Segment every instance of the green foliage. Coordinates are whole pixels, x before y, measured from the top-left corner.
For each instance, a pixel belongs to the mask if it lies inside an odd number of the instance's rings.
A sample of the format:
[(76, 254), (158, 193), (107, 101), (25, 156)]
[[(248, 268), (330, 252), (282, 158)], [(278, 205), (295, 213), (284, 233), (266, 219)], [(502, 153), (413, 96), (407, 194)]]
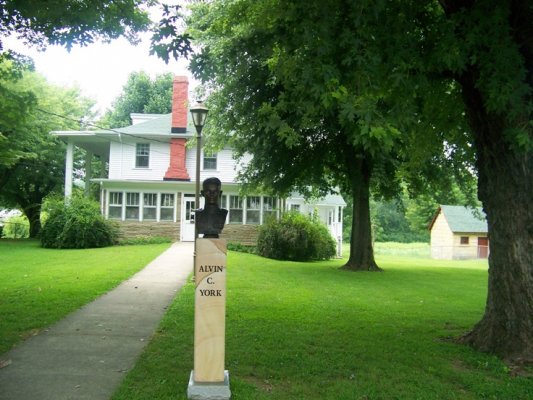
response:
[(28, 44), (44, 47), (49, 44), (56, 44), (64, 46), (69, 49), (74, 45), (87, 45), (98, 40), (108, 41), (123, 36), (133, 43), (138, 40), (136, 32), (146, 30), (149, 24), (148, 11), (142, 6), (152, 1), (138, 0), (115, 0), (111, 2), (68, 0), (34, 0), (30, 2), (17, 0), (0, 0), (0, 7), (2, 14), (0, 21), (0, 51), (2, 47), (1, 36), (14, 35), (23, 39)]
[(118, 239), (118, 245), (142, 245), (157, 244), (170, 243), (173, 241), (170, 237), (158, 236), (141, 236), (137, 237)]
[(170, 5), (162, 4), (162, 18), (154, 32), (151, 41), (150, 54), (154, 54), (165, 61), (168, 64), (171, 55), (175, 59), (181, 56), (187, 58), (192, 53), (191, 38), (189, 34), (181, 32), (180, 28), (183, 20), (183, 15), (179, 9), (183, 8), (179, 5)]
[(92, 200), (82, 197), (74, 197), (66, 204), (60, 201), (50, 202), (49, 216), (41, 232), (41, 246), (49, 248), (90, 248), (110, 246), (116, 243), (118, 233), (114, 225), (100, 214), (99, 204)]
[[(532, 359), (531, 321), (516, 316), (533, 309), (531, 285), (527, 284), (531, 271), (530, 253), (526, 243), (533, 217), (530, 207), (533, 157), (533, 24), (533, 8), (530, 1), (377, 1), (364, 0), (353, 2), (313, 0), (303, 2), (277, 1), (227, 0), (194, 3), (189, 30), (201, 49), (191, 62), (192, 70), (214, 90), (210, 105), (223, 118), (211, 126), (241, 144), (240, 151), (254, 154), (253, 168), (245, 177), (285, 186), (289, 183), (302, 184), (302, 169), (308, 177), (322, 174), (323, 159), (337, 157), (327, 170), (338, 171), (341, 166), (371, 161), (374, 168), (372, 178), (381, 193), (390, 199), (401, 180), (407, 181), (410, 196), (442, 190), (451, 190), (454, 176), (459, 184), (470, 183), (476, 174), (479, 182), (479, 196), (490, 222), (490, 236), (506, 239), (492, 241), (489, 295), (487, 313), (472, 335), (478, 348), (495, 351), (504, 357)], [(508, 221), (513, 218), (508, 210), (519, 210), (522, 223), (509, 228)], [(509, 265), (516, 265), (517, 274), (506, 274)], [(507, 242), (524, 243), (518, 251)], [(336, 140), (333, 152), (324, 144)], [(349, 193), (349, 185), (338, 182), (342, 190)], [(504, 291), (506, 286), (515, 286), (518, 290)], [(356, 152), (342, 152), (352, 146)], [(505, 331), (505, 341), (499, 334)]]
[[(93, 102), (86, 98), (82, 97), (78, 88), (66, 88), (49, 84), (41, 75), (28, 71), (22, 71), (15, 81), (6, 78), (3, 80), (0, 72), (0, 86), (8, 87), (12, 96), (7, 98), (7, 102), (0, 102), (0, 111), (6, 111), (6, 115), (0, 112), (0, 198), (0, 204), (5, 207), (18, 208), (25, 214), (30, 222), (30, 237), (36, 237), (40, 229), (40, 209), (44, 198), (52, 192), (61, 188), (64, 181), (65, 161), (64, 163), (65, 144), (56, 137), (49, 134), (54, 130), (66, 130), (79, 128), (78, 121), (89, 115)], [(0, 68), (10, 69), (12, 64), (9, 60), (0, 64)], [(20, 102), (12, 101), (12, 98), (26, 99)]]
[(12, 166), (18, 159), (26, 154), (30, 150), (21, 146), (14, 146), (12, 142), (24, 140), (23, 132), (25, 128), (25, 121), (24, 116), (36, 102), (35, 95), (18, 83), (21, 80), (24, 73), (32, 69), (31, 64), (14, 60), (9, 55), (0, 55), (0, 97), (2, 100), (0, 103), (0, 172), (3, 168)]
[(257, 250), (256, 246), (253, 246), (245, 245), (239, 242), (228, 242), (227, 245), (227, 249), (231, 251), (234, 251), (243, 253), (256, 254)]
[(24, 216), (14, 216), (3, 222), (3, 230), (0, 234), (0, 237), (18, 239), (25, 238), (29, 238), (29, 223), (28, 219)]
[[(411, 227), (405, 215), (405, 209), (401, 199), (394, 201), (373, 201), (371, 205), (373, 230), (373, 237), (376, 242), (394, 242), (407, 243), (414, 242), (429, 241), (429, 234), (427, 228), (422, 231), (414, 231)], [(430, 219), (435, 211), (429, 214)], [(429, 218), (426, 214), (424, 217)]]
[(99, 124), (109, 128), (115, 128), (131, 125), (130, 113), (150, 113), (163, 114), (171, 112), (173, 75), (169, 73), (157, 75), (153, 81), (145, 71), (139, 72), (132, 72), (123, 88), (122, 94), (114, 101), (112, 109), (107, 111)]
[(292, 212), (283, 214), (280, 220), (271, 220), (259, 228), (259, 234), (257, 244), (257, 254), (268, 258), (297, 261), (320, 260), (330, 259), (336, 255), (336, 245), (327, 228), (316, 219), (311, 219), (297, 212)]

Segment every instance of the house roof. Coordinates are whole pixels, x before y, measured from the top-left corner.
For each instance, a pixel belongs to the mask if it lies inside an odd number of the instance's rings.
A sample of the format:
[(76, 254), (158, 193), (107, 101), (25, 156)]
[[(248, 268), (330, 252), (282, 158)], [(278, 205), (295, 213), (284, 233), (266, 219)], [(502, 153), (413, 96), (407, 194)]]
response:
[(488, 228), (486, 218), (484, 213), (481, 207), (473, 208), (469, 208), (462, 206), (441, 205), (438, 211), (430, 224), (429, 229), (431, 230), (438, 215), (442, 212), (452, 232), (457, 233), (488, 233)]
[[(143, 135), (158, 136), (162, 135), (167, 136), (171, 134), (172, 114), (162, 114), (158, 116), (152, 115), (149, 120), (121, 128), (116, 128), (112, 130), (115, 132), (130, 135)], [(192, 117), (188, 121), (187, 131), (178, 136), (192, 136), (196, 132), (193, 124), (192, 123)], [(176, 134), (172, 134), (172, 136), (177, 136)]]
[(148, 120), (124, 127), (120, 128), (91, 130), (73, 131), (52, 131), (51, 134), (57, 136), (66, 142), (69, 138), (73, 139), (76, 145), (107, 159), (109, 152), (110, 142), (118, 140), (117, 137), (121, 135), (150, 140), (167, 140), (174, 138), (192, 137), (196, 131), (194, 125), (189, 120), (186, 132), (182, 133), (171, 133), (172, 113), (167, 114), (150, 114)]
[(346, 207), (346, 203), (340, 194), (328, 194), (324, 197), (318, 199), (306, 200), (300, 193), (296, 192), (292, 192), (290, 197), (294, 200), (301, 200), (307, 203), (315, 205), (320, 205), (337, 206)]

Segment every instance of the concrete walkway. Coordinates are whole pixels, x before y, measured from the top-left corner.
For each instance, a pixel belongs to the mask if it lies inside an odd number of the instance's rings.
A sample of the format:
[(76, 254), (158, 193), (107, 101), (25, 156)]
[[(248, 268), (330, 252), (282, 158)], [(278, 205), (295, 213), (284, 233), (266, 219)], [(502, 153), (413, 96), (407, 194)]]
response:
[(0, 356), (0, 360), (11, 362), (8, 366), (0, 369), (0, 400), (108, 400), (131, 368), (149, 341), (166, 309), (193, 269), (193, 243), (173, 243), (173, 245), (141, 271), (115, 289), (80, 309), (38, 335), (27, 340), (11, 351)]

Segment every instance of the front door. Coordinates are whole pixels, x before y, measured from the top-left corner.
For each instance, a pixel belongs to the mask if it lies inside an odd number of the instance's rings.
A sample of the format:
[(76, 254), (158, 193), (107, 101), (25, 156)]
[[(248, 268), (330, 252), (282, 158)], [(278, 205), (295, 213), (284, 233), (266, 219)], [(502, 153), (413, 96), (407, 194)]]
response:
[(195, 218), (195, 200), (194, 195), (183, 195), (183, 202), (182, 209), (183, 211), (181, 229), (181, 241), (194, 241), (195, 231), (194, 216)]

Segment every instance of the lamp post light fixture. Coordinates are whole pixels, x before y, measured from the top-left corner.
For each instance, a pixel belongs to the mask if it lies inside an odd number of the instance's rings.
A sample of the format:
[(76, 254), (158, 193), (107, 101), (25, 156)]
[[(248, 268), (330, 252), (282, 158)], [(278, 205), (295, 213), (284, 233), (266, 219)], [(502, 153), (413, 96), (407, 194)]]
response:
[[(196, 166), (196, 181), (195, 204), (195, 208), (198, 209), (200, 204), (199, 205), (200, 183), (200, 169), (201, 147), (201, 133), (206, 121), (207, 116), (209, 109), (201, 102), (197, 102), (190, 110), (192, 117), (193, 123), (196, 129), (197, 134), (196, 137), (197, 143)], [(195, 241), (198, 237), (198, 231), (195, 217)]]

